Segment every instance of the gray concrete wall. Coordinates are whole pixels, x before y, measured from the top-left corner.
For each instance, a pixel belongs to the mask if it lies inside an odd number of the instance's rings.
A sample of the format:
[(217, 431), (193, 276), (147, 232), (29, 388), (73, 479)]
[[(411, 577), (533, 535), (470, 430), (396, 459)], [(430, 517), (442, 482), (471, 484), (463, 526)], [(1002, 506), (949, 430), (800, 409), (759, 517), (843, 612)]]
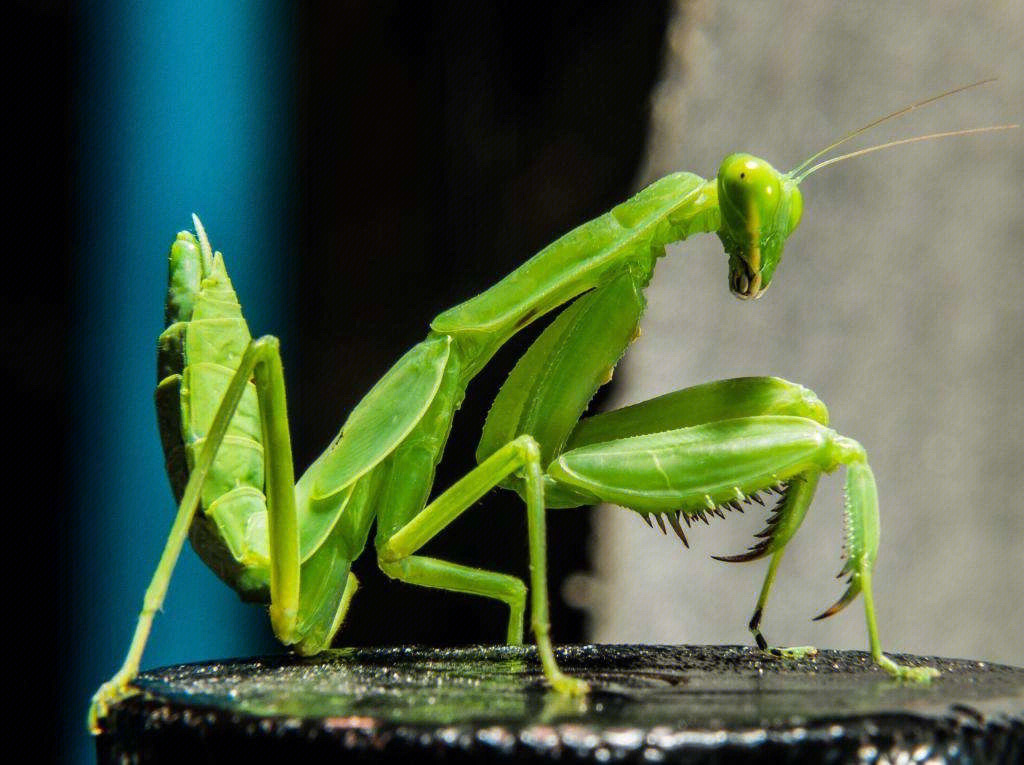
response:
[[(1024, 130), (893, 149), (824, 170), (804, 183), (805, 220), (790, 241), (772, 287), (760, 301), (741, 303), (727, 292), (726, 260), (714, 236), (672, 246), (656, 272), (641, 338), (619, 368), (617, 406), (711, 379), (770, 373), (806, 384), (829, 405), (835, 428), (865, 444), (878, 479), (883, 529), (875, 591), (884, 648), (1024, 664), (1024, 345), (1024, 221), (1021, 192), (1024, 175)], [(999, 82), (921, 110), (856, 142), (853, 148), (936, 130), (1021, 121), (1024, 102), (1024, 2), (1000, 0), (974, 4), (947, 2), (698, 2), (681, 4), (671, 31), (664, 81), (655, 94), (648, 161), (637, 186), (679, 168), (711, 176), (726, 153), (749, 150), (786, 169), (854, 127), (920, 98), (993, 74)], [(590, 586), (569, 595), (589, 601), (594, 640), (696, 643), (750, 643), (746, 628), (766, 564), (724, 564), (707, 555), (743, 551), (764, 517), (749, 513), (694, 530), (689, 552), (618, 508), (601, 508), (592, 545), (596, 572)], [(867, 647), (861, 601), (824, 623), (808, 620), (839, 597), (842, 477), (827, 476), (801, 530), (789, 547), (763, 626), (770, 641), (838, 648)]]

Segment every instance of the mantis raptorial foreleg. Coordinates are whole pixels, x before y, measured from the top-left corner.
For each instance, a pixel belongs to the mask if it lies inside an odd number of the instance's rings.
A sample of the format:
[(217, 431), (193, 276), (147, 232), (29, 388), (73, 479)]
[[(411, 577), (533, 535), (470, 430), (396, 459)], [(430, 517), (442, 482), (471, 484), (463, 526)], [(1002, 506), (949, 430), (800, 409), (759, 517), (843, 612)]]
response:
[[(803, 386), (775, 377), (748, 377), (713, 382), (670, 393), (647, 401), (582, 420), (574, 431), (566, 447), (567, 451), (587, 445), (736, 418), (769, 415), (788, 415), (807, 418), (822, 425), (828, 425), (827, 409), (814, 393)], [(759, 648), (774, 656), (788, 658), (799, 658), (817, 652), (813, 646), (785, 647), (770, 646), (760, 631), (759, 625), (785, 546), (798, 529), (811, 503), (820, 475), (819, 471), (811, 470), (788, 481), (784, 501), (780, 501), (769, 518), (768, 528), (760, 535), (761, 539), (748, 552), (732, 556), (713, 556), (728, 562), (754, 561), (768, 555), (772, 556), (750, 625), (751, 631)], [(737, 498), (728, 506), (743, 511)], [(682, 519), (689, 526), (689, 516), (683, 515)], [(670, 522), (679, 520), (669, 515)], [(686, 541), (681, 529), (678, 533)]]
[[(639, 283), (626, 274), (585, 296), (558, 317), (529, 348), (499, 393), (485, 426), (478, 457), (490, 454), (496, 441), (523, 433), (537, 434), (545, 460), (553, 459), (546, 472), (548, 505), (568, 507), (605, 500), (657, 517), (666, 510), (681, 512), (667, 517), (685, 541), (679, 521), (701, 516), (784, 484), (785, 496), (773, 512), (763, 539), (748, 552), (726, 560), (748, 560), (773, 555), (751, 627), (756, 631), (784, 548), (805, 517), (822, 471), (848, 464), (847, 514), (849, 567), (855, 574), (841, 607), (867, 585), (877, 546), (877, 499), (862, 478), (870, 475), (861, 446), (827, 429), (828, 413), (821, 401), (808, 389), (776, 378), (746, 378), (709, 383), (575, 423), (600, 380), (602, 371), (607, 374), (633, 336), (644, 305)], [(872, 606), (866, 605), (871, 650), (879, 664), (896, 676), (923, 680), (934, 672), (900, 667), (881, 656)], [(758, 646), (778, 656), (801, 656), (813, 652), (811, 646), (772, 650), (757, 630)], [(579, 459), (590, 463), (593, 481), (578, 480), (571, 467)]]
[(505, 445), (435, 499), (413, 519), (377, 549), (380, 568), (390, 576), (415, 584), (495, 598), (506, 602), (510, 605), (509, 642), (513, 642), (517, 632), (521, 641), (523, 601), (526, 587), (515, 577), (469, 568), (413, 554), (505, 478), (515, 473), (522, 474), (527, 511), (531, 586), (531, 625), (536, 638), (539, 656), (547, 678), (556, 691), (574, 694), (586, 693), (589, 687), (585, 682), (565, 675), (557, 666), (550, 638), (550, 626), (548, 612), (545, 513), (543, 484), (538, 443), (531, 436), (524, 435)]
[[(701, 516), (747, 496), (797, 480), (809, 472), (830, 472), (843, 465), (847, 468), (846, 494), (847, 558), (843, 571), (850, 574), (849, 587), (843, 597), (822, 616), (837, 612), (860, 593), (864, 593), (871, 652), (877, 663), (895, 676), (921, 681), (938, 673), (933, 669), (900, 666), (881, 655), (870, 588), (871, 572), (878, 546), (878, 504), (874, 480), (862, 446), (808, 418), (771, 415), (738, 418), (588, 445), (564, 453), (548, 467), (548, 474), (554, 479), (603, 500), (651, 514), (680, 511), (682, 517)], [(782, 534), (791, 535), (807, 507), (799, 492), (797, 500), (787, 495), (779, 512), (782, 520), (773, 526), (767, 551), (785, 544)]]

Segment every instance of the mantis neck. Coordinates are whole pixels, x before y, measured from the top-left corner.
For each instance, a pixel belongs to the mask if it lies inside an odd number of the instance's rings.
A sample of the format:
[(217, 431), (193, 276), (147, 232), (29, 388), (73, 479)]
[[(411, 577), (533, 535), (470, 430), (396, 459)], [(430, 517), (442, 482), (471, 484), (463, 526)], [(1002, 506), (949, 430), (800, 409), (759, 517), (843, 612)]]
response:
[(505, 342), (540, 316), (588, 291), (607, 284), (627, 272), (642, 291), (649, 283), (656, 260), (665, 254), (665, 246), (695, 234), (716, 232), (720, 225), (716, 180), (709, 181), (689, 173), (677, 173), (660, 179), (611, 211), (565, 234), (485, 292), (438, 315), (431, 324), (431, 335), (449, 335), (462, 363), (463, 385), (467, 385)]

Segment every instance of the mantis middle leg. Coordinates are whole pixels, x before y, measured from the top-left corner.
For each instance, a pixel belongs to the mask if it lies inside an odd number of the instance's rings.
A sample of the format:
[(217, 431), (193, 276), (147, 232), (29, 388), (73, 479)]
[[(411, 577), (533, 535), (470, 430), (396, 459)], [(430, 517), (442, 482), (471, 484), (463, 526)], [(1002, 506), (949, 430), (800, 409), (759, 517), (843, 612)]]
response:
[(532, 594), (531, 603), (531, 622), (545, 676), (556, 691), (572, 694), (586, 693), (589, 687), (585, 682), (565, 675), (557, 666), (550, 638), (548, 607), (544, 493), (539, 447), (532, 437), (525, 434), (505, 445), (440, 495), (402, 528), (385, 541), (378, 541), (378, 561), (381, 569), (389, 576), (414, 584), (494, 598), (510, 605), (509, 643), (520, 642), (522, 637), (522, 616), (526, 590), (521, 581), (511, 576), (471, 568), (413, 554), (501, 481), (512, 474), (520, 474), (523, 479), (527, 513)]

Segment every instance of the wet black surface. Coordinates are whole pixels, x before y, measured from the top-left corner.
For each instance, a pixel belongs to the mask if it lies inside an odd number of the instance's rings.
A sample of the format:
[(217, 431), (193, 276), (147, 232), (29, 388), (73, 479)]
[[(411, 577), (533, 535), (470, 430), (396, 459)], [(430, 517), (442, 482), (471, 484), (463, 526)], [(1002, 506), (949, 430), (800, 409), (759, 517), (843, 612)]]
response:
[(893, 681), (861, 652), (822, 651), (817, 657), (796, 661), (772, 659), (753, 649), (727, 646), (576, 646), (558, 650), (562, 668), (591, 682), (595, 691), (585, 699), (566, 699), (546, 690), (532, 648), (484, 647), (442, 650), (425, 648), (343, 649), (310, 658), (283, 656), (172, 667), (143, 674), (137, 684), (145, 693), (114, 708), (99, 743), (100, 762), (131, 760), (165, 762), (284, 758), (304, 762), (337, 761), (342, 755), (361, 762), (445, 761), (675, 762), (778, 761), (807, 762), (961, 760), (975, 762), (1024, 762), (1024, 669), (963, 660), (894, 656), (902, 664), (938, 666), (943, 675), (926, 687)]

